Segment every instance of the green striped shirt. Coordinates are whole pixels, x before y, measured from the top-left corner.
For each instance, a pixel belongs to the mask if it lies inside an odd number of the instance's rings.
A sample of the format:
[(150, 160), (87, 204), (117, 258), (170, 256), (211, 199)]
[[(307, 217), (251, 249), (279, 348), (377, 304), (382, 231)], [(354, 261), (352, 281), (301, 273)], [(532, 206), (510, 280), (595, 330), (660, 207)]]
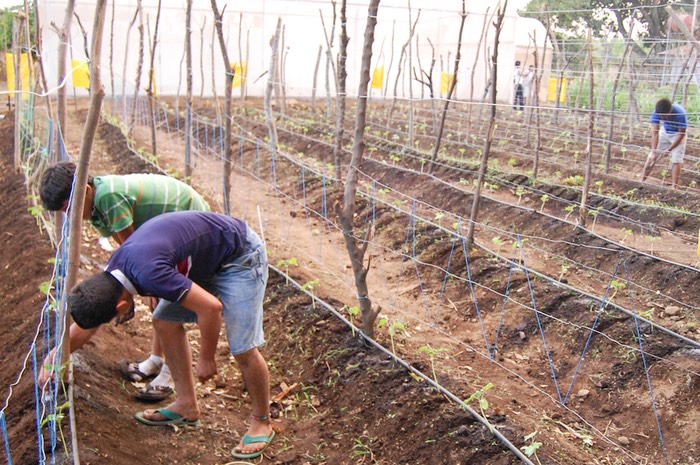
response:
[(90, 221), (102, 236), (110, 236), (131, 226), (137, 229), (148, 220), (160, 214), (169, 212), (187, 210), (210, 211), (209, 206), (199, 193), (188, 185), (173, 178), (161, 175), (151, 174), (131, 174), (127, 175), (113, 175), (94, 177), (94, 184), (95, 190), (93, 211)]

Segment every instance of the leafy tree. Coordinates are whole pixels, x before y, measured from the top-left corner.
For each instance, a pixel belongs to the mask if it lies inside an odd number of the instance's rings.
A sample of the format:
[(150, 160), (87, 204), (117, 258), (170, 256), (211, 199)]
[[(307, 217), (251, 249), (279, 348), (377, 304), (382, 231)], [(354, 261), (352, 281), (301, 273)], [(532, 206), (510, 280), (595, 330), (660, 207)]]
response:
[[(12, 46), (12, 39), (13, 19), (19, 12), (23, 10), (23, 6), (14, 6), (0, 10), (0, 45), (3, 50), (10, 50)], [(33, 9), (30, 9), (29, 14), (29, 22), (30, 32), (32, 40), (35, 36), (35, 13)]]
[[(665, 38), (665, 25), (669, 15), (666, 9), (659, 4), (658, 0), (558, 0), (554, 2), (550, 0), (530, 0), (525, 9), (520, 11), (521, 15), (538, 19), (545, 24), (549, 23), (554, 31), (549, 38), (553, 40), (557, 40), (560, 44), (565, 37), (583, 37), (588, 27), (592, 29), (593, 34), (601, 37), (605, 37), (611, 34), (618, 34), (626, 39), (630, 38), (631, 23), (635, 22), (635, 35), (639, 35), (646, 40), (645, 44), (656, 43)], [(646, 52), (640, 45), (634, 45), (638, 54), (646, 55)], [(556, 39), (551, 36), (556, 34)]]

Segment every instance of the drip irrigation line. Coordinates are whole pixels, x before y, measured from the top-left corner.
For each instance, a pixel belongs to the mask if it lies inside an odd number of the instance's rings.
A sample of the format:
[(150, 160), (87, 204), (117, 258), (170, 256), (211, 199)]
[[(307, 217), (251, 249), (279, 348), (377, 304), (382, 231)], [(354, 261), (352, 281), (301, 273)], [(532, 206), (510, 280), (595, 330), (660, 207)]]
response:
[[(694, 272), (700, 272), (700, 269), (691, 266), (653, 255), (649, 253), (633, 248), (621, 243), (614, 242), (610, 239), (582, 227), (576, 223), (566, 221), (557, 216), (552, 215), (532, 208), (506, 202), (489, 196), (485, 196), (489, 201), (506, 206), (528, 212), (534, 212), (553, 220), (557, 221), (580, 228), (585, 232), (608, 243), (612, 244), (616, 247), (624, 249), (632, 253), (644, 256), (667, 264), (673, 266), (681, 267)], [(427, 176), (438, 182), (465, 193), (473, 194), (435, 176), (427, 173), (422, 173), (406, 168), (393, 166), (393, 168), (418, 175)], [(524, 235), (524, 237), (533, 238), (551, 242), (555, 241), (539, 236)], [(413, 198), (390, 186), (385, 186), (407, 198)], [(431, 208), (437, 211), (446, 212), (440, 208), (427, 204)], [(617, 251), (616, 249), (600, 247), (594, 247), (603, 250)], [(562, 240), (567, 244), (578, 246), (589, 247), (584, 245), (570, 243)], [(368, 178), (374, 180), (371, 176), (364, 172), (361, 173)], [(389, 167), (386, 163), (374, 160)], [(492, 229), (498, 229), (492, 227), (486, 226)]]
[[(688, 269), (692, 271), (696, 271), (694, 268), (668, 260), (665, 260), (660, 258), (628, 247), (621, 244), (616, 244), (619, 246), (635, 253), (639, 253), (656, 260), (664, 261), (674, 266), (680, 266)], [(284, 157), (291, 161), (291, 162), (300, 166), (306, 166), (301, 163), (286, 156)], [(611, 242), (608, 239), (586, 230), (589, 233), (607, 242)], [(540, 213), (555, 220), (563, 221), (559, 218), (545, 213)], [(536, 238), (547, 241), (551, 240), (542, 237), (532, 236), (524, 236), (530, 238)], [(530, 211), (531, 209), (514, 205), (517, 207)], [(314, 172), (319, 176), (324, 176), (324, 173)], [(438, 178), (434, 178), (440, 182), (446, 182)], [(685, 306), (685, 304), (674, 299), (673, 300)], [(574, 224), (564, 221), (566, 223), (573, 225)], [(578, 244), (570, 244), (572, 245), (581, 246)], [(603, 249), (606, 250), (615, 250), (613, 249)], [(514, 204), (507, 204), (512, 206)], [(640, 288), (644, 289), (641, 285)], [(286, 155), (283, 152), (282, 155)], [(398, 168), (402, 169), (406, 170), (403, 168)]]
[[(672, 207), (637, 202), (622, 198), (592, 193), (591, 197), (599, 197), (603, 199), (647, 209), (661, 210), (663, 212), (671, 212), (693, 217), (700, 218), (700, 215), (686, 210), (682, 210)], [(608, 210), (603, 210), (602, 213), (611, 218), (616, 218), (620, 221), (637, 225), (643, 228), (647, 227), (651, 229), (653, 225), (648, 222), (646, 227), (644, 224), (630, 218), (620, 215)], [(287, 132), (309, 140), (328, 145), (325, 141), (304, 135), (298, 134), (293, 131), (283, 129)], [(516, 184), (508, 182), (507, 180), (497, 177), (489, 176), (489, 179), (495, 180), (504, 185), (516, 186)], [(577, 190), (575, 186), (569, 186), (548, 182), (548, 185), (559, 188)], [(629, 179), (620, 177), (614, 175), (601, 173), (601, 175), (622, 181), (629, 181)], [(396, 145), (388, 141), (370, 133), (370, 137), (378, 139), (385, 142), (389, 145)], [(409, 156), (418, 160), (425, 160), (418, 156), (413, 156), (409, 153), (402, 151), (402, 155)], [(559, 201), (566, 204), (573, 204), (575, 203), (559, 197), (554, 197)], [(420, 153), (419, 149), (404, 146), (404, 149)], [(370, 155), (366, 158), (374, 160), (379, 163), (385, 163), (381, 160), (375, 158)], [(454, 169), (454, 166), (439, 163), (443, 168)], [(680, 235), (674, 234), (666, 228), (662, 229), (678, 237), (687, 237)], [(528, 189), (534, 192), (546, 193), (537, 189)], [(286, 115), (285, 120), (296, 121)], [(453, 161), (462, 162), (464, 160), (457, 159)], [(521, 153), (521, 155), (530, 157), (532, 156)], [(608, 142), (601, 139), (601, 143)], [(472, 173), (475, 170), (467, 170)], [(502, 173), (508, 174), (507, 170)], [(511, 174), (518, 174), (520, 173), (514, 172)], [(551, 162), (556, 164), (555, 160)], [(643, 160), (638, 162), (642, 164)]]
[[(555, 285), (564, 287), (576, 293), (590, 298), (596, 301), (601, 301), (598, 297), (586, 292), (556, 281), (549, 277), (540, 273), (533, 271), (533, 274), (540, 276), (546, 280), (551, 282)], [(674, 332), (669, 329), (645, 319), (642, 320), (657, 327), (658, 327), (661, 331), (697, 347), (700, 346), (697, 342), (687, 338)], [(629, 315), (634, 315), (634, 313), (613, 303), (609, 303), (609, 305)], [(497, 257), (502, 260), (505, 260), (505, 258), (485, 247), (475, 243), (475, 245)], [(299, 162), (288, 157), (283, 152), (283, 156), (293, 163), (301, 166), (305, 166)], [(429, 221), (423, 220), (427, 223), (444, 230), (444, 228)], [(649, 256), (658, 260), (658, 257)], [(323, 176), (322, 172), (316, 174)]]
[(329, 304), (305, 289), (290, 276), (272, 265), (268, 265), (269, 267), (296, 287), (302, 292), (318, 303), (350, 328), (353, 333), (358, 335), (367, 343), (389, 357), (410, 372), (422, 379), (470, 414), (473, 418), (484, 426), (523, 463), (529, 465), (535, 465), (528, 458), (499, 431), (477, 412), (444, 387), (438, 384), (427, 375), (412, 366), (401, 358), (389, 351), (373, 339), (364, 334), (363, 331), (348, 320)]

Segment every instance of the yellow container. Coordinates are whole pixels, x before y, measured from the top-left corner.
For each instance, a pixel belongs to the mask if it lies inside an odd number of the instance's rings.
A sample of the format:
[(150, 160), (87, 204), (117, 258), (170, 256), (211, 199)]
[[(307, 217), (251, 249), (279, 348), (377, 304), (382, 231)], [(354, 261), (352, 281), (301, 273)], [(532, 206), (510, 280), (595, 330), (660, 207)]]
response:
[[(549, 77), (547, 84), (547, 101), (556, 101), (557, 78)], [(559, 101), (564, 103), (566, 96), (567, 82), (567, 78), (562, 78), (561, 83), (561, 88)]]

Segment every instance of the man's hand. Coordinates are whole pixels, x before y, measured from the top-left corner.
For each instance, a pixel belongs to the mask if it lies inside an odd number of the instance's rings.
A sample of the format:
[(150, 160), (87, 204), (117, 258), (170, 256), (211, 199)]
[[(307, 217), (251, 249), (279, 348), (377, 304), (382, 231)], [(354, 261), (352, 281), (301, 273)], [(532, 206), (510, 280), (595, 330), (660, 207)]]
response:
[(56, 372), (56, 366), (55, 361), (56, 349), (54, 348), (49, 353), (44, 360), (37, 379), (38, 385), (43, 389), (45, 389), (49, 380), (53, 378)]
[(200, 356), (197, 361), (195, 369), (198, 380), (203, 383), (215, 376), (217, 373), (217, 367), (214, 358), (206, 359)]

